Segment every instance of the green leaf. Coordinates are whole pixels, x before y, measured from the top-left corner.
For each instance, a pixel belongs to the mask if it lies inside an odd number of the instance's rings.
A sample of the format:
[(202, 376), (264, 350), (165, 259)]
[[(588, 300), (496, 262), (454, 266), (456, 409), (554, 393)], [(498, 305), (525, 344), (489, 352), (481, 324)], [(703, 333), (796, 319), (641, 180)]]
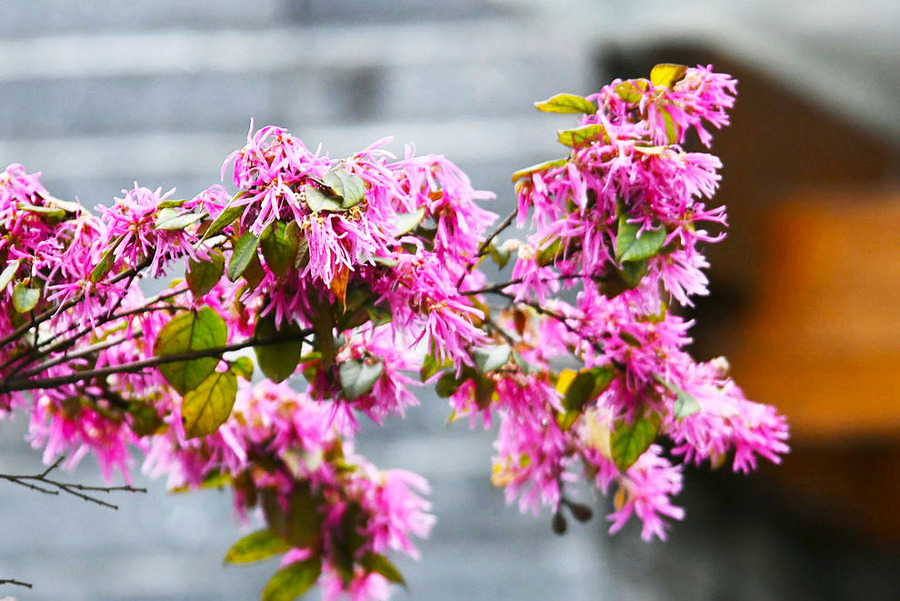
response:
[(423, 219), (425, 214), (425, 209), (421, 207), (412, 212), (398, 214), (394, 223), (396, 230), (394, 236), (399, 237), (408, 233), (415, 229)]
[(262, 594), (262, 601), (293, 601), (307, 592), (316, 582), (321, 574), (322, 562), (320, 558), (315, 557), (301, 562), (293, 563), (278, 571), (267, 584)]
[(41, 296), (41, 289), (30, 287), (19, 281), (14, 287), (12, 295), (13, 306), (18, 313), (25, 313), (29, 312), (35, 308), (40, 300)]
[(169, 208), (174, 208), (181, 207), (188, 199), (169, 199), (160, 202), (157, 206), (158, 210)]
[(650, 85), (648, 81), (644, 79), (627, 80), (617, 85), (614, 90), (619, 97), (624, 101), (633, 104), (638, 104), (643, 97), (643, 93), (648, 90)]
[(334, 191), (336, 195), (342, 199), (341, 206), (344, 209), (348, 209), (358, 204), (364, 199), (365, 191), (365, 181), (360, 177), (345, 170), (339, 169), (326, 173), (322, 181)]
[(0, 274), (0, 292), (4, 291), (5, 289), (15, 276), (21, 262), (21, 258), (9, 263)]
[(641, 455), (647, 450), (657, 437), (661, 423), (661, 418), (656, 412), (652, 412), (647, 415), (637, 418), (630, 426), (623, 417), (615, 422), (614, 430), (610, 436), (610, 448), (613, 460), (619, 470), (623, 473), (636, 462)]
[(219, 249), (214, 249), (209, 252), (209, 260), (189, 260), (185, 276), (189, 288), (195, 298), (201, 297), (211, 291), (220, 280), (224, 272), (224, 267), (225, 261), (223, 253)]
[(632, 289), (638, 286), (647, 272), (649, 265), (649, 261), (645, 259), (640, 261), (628, 261), (623, 263), (620, 269), (616, 272), (624, 285), (624, 289)]
[(235, 401), (237, 390), (237, 376), (230, 370), (223, 372), (214, 372), (194, 389), (187, 392), (184, 396), (182, 404), (182, 416), (186, 437), (191, 438), (201, 437), (214, 433), (230, 416)]
[(380, 360), (370, 364), (363, 360), (347, 360), (339, 366), (339, 378), (345, 397), (349, 400), (353, 400), (372, 391), (375, 384), (384, 372), (384, 364)]
[[(227, 327), (223, 318), (211, 307), (205, 306), (198, 311), (180, 314), (171, 319), (160, 331), (154, 344), (154, 355), (160, 357), (167, 355), (206, 350), (222, 346), (227, 342)], [(221, 356), (212, 356), (161, 364), (159, 370), (167, 381), (182, 395), (197, 388), (214, 372)]]
[(686, 66), (674, 64), (662, 63), (654, 66), (651, 71), (650, 76), (650, 80), (654, 86), (663, 86), (671, 90), (677, 82), (684, 78), (687, 70)]
[(266, 264), (272, 272), (279, 276), (284, 276), (290, 268), (294, 266), (296, 256), (300, 245), (301, 237), (299, 226), (296, 221), (291, 220), (288, 224), (280, 221), (274, 221), (263, 231), (260, 237), (260, 245)]
[(124, 238), (124, 234), (117, 237), (113, 243), (105, 250), (97, 264), (91, 271), (90, 278), (93, 283), (97, 283), (103, 279), (108, 274), (112, 268), (114, 263), (114, 253), (117, 248)]
[(284, 509), (277, 493), (270, 489), (262, 492), (262, 506), (266, 521), (270, 528), (294, 547), (301, 548), (312, 548), (320, 542), (322, 537), (323, 517), (318, 510), (319, 505), (323, 502), (321, 498), (315, 497), (312, 493), (308, 485), (298, 485), (293, 489), (287, 501), (287, 509)]
[(206, 215), (202, 212), (194, 212), (182, 214), (178, 208), (167, 207), (158, 210), (156, 219), (153, 227), (158, 230), (173, 231), (179, 231), (203, 218)]
[(481, 347), (477, 348), (472, 351), (472, 357), (479, 370), (483, 373), (487, 373), (495, 371), (504, 366), (509, 360), (512, 348), (506, 344), (502, 344), (497, 346), (487, 347)]
[(574, 148), (574, 147), (581, 146), (594, 141), (602, 141), (606, 135), (605, 128), (599, 124), (593, 124), (571, 129), (558, 131), (558, 141), (563, 145)]
[(459, 388), (462, 385), (463, 381), (458, 380), (456, 374), (452, 371), (442, 375), (438, 380), (435, 386), (436, 393), (443, 398), (451, 397)]
[(583, 97), (575, 95), (562, 93), (564, 94), (558, 94), (542, 102), (535, 102), (535, 107), (544, 112), (561, 113), (578, 113), (593, 114), (597, 112), (597, 106), (592, 102)]
[(581, 369), (565, 387), (565, 390), (560, 390), (564, 394), (562, 404), (567, 411), (581, 412), (588, 401), (595, 398), (609, 387), (616, 375), (616, 369), (610, 365)]
[(497, 265), (499, 269), (503, 269), (509, 261), (512, 252), (507, 248), (504, 249), (496, 237), (490, 243), (488, 250), (491, 257)]
[(254, 362), (248, 357), (242, 356), (231, 362), (230, 369), (236, 376), (240, 376), (249, 381), (252, 380), (254, 369)]
[(406, 583), (399, 571), (387, 558), (382, 555), (369, 552), (361, 560), (362, 567), (368, 572), (379, 574), (389, 581), (398, 584), (406, 588)]
[(55, 221), (60, 221), (66, 218), (66, 210), (56, 207), (32, 205), (28, 203), (18, 202), (18, 208), (29, 212), (46, 216), (49, 219)]
[(339, 197), (324, 193), (314, 186), (310, 185), (306, 185), (303, 189), (304, 193), (303, 196), (306, 203), (310, 209), (315, 212), (322, 211), (341, 211), (345, 210), (342, 204), (343, 199)]
[(227, 276), (230, 281), (235, 282), (242, 275), (256, 255), (259, 240), (251, 231), (246, 232), (234, 243), (232, 256), (227, 269)]
[(254, 346), (254, 351), (260, 368), (266, 377), (276, 383), (281, 382), (293, 374), (300, 360), (302, 352), (301, 328), (294, 322), (282, 323), (280, 327), (276, 327), (274, 316), (270, 315), (263, 317), (258, 317), (253, 338), (262, 339), (285, 336), (291, 339), (274, 344)]
[(420, 378), (423, 383), (441, 370), (451, 366), (453, 364), (447, 359), (440, 363), (431, 353), (425, 355), (422, 366), (420, 370)]
[(537, 172), (544, 171), (553, 168), (560, 167), (566, 165), (569, 159), (567, 158), (561, 158), (547, 161), (540, 163), (518, 170), (512, 174), (511, 180), (514, 184), (518, 180), (528, 177)]
[[(227, 473), (223, 473), (215, 470), (208, 473), (201, 482), (199, 488), (204, 489), (216, 488), (221, 489), (226, 486), (234, 484), (232, 477)], [(167, 492), (174, 494), (181, 494), (194, 491), (193, 487), (189, 485), (184, 485), (172, 488)]]
[(285, 540), (269, 529), (263, 529), (245, 536), (234, 544), (228, 551), (224, 559), (225, 563), (249, 563), (262, 560), (287, 551), (291, 549), (290, 544)]
[(640, 233), (641, 224), (628, 222), (626, 215), (622, 215), (619, 219), (618, 229), (616, 237), (616, 260), (622, 263), (632, 261), (640, 261), (656, 256), (663, 246), (667, 235), (665, 228), (647, 229)]
[(676, 419), (682, 419), (700, 411), (701, 406), (698, 400), (693, 396), (675, 383), (666, 381), (662, 376), (656, 375), (655, 379), (673, 393), (676, 397), (673, 409), (673, 414)]
[(233, 203), (241, 197), (245, 193), (241, 192), (236, 195), (210, 225), (201, 238), (201, 242), (220, 233), (237, 219), (242, 216), (249, 206), (248, 204), (233, 207)]

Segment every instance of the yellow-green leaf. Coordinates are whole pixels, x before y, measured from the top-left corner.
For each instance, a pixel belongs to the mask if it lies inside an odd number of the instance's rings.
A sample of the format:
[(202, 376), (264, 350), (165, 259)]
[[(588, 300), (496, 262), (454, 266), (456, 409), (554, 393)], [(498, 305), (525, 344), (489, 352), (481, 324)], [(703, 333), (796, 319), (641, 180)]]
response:
[(558, 141), (562, 144), (569, 147), (573, 147), (581, 146), (594, 141), (602, 141), (606, 135), (605, 128), (599, 124), (592, 124), (572, 129), (558, 131)]
[(544, 171), (552, 168), (564, 166), (568, 162), (568, 158), (563, 158), (546, 161), (524, 168), (517, 171), (512, 174), (511, 180), (514, 184), (518, 180), (528, 177), (537, 172)]
[(231, 370), (223, 372), (214, 372), (209, 376), (196, 388), (187, 392), (184, 396), (182, 404), (182, 416), (186, 437), (191, 438), (204, 436), (214, 433), (230, 416), (235, 401), (237, 390), (237, 376)]
[(41, 292), (40, 288), (35, 288), (28, 286), (19, 281), (14, 287), (12, 296), (13, 306), (18, 313), (25, 313), (29, 312), (35, 308), (40, 300)]
[(686, 66), (674, 64), (662, 63), (654, 66), (651, 71), (650, 79), (654, 86), (663, 86), (669, 89), (673, 88), (675, 84), (685, 76), (687, 70)]
[(649, 82), (643, 78), (636, 80), (627, 80), (619, 84), (615, 88), (616, 94), (624, 101), (632, 104), (636, 104), (640, 102), (644, 94), (649, 88)]
[(291, 548), (289, 543), (269, 529), (263, 529), (245, 536), (234, 544), (228, 551), (224, 559), (225, 563), (249, 563), (262, 560), (287, 551)]
[(5, 289), (15, 276), (21, 262), (21, 258), (9, 263), (0, 274), (0, 292), (4, 291)]
[(267, 584), (262, 594), (262, 601), (293, 601), (307, 592), (317, 581), (321, 573), (322, 563), (320, 558), (312, 558), (304, 561), (293, 563), (278, 571)]
[(254, 370), (254, 365), (251, 358), (241, 356), (230, 363), (230, 370), (238, 376), (242, 377), (250, 382), (252, 378)]
[(583, 97), (571, 94), (558, 94), (544, 101), (539, 102), (535, 102), (535, 107), (544, 112), (561, 113), (578, 113), (593, 114), (597, 112), (597, 106), (592, 102)]
[[(160, 356), (206, 350), (222, 346), (227, 342), (227, 327), (223, 318), (217, 314), (215, 310), (207, 306), (196, 312), (183, 313), (172, 318), (160, 331), (154, 345), (154, 356)], [(161, 364), (159, 370), (167, 381), (182, 395), (196, 388), (212, 374), (220, 359), (220, 355)]]
[(326, 173), (322, 181), (332, 189), (337, 196), (341, 198), (341, 208), (348, 209), (364, 200), (365, 190), (365, 181), (358, 176), (342, 169), (338, 169)]

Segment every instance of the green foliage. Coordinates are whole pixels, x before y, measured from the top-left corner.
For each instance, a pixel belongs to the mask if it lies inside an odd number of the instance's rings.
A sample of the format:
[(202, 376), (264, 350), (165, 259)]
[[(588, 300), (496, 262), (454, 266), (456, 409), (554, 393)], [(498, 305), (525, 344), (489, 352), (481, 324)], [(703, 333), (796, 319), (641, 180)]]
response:
[(234, 544), (228, 551), (224, 559), (225, 563), (249, 563), (259, 561), (290, 550), (291, 546), (288, 542), (269, 529), (262, 529), (245, 536)]
[(341, 364), (339, 368), (339, 379), (344, 394), (349, 401), (369, 393), (373, 390), (375, 384), (384, 372), (384, 365), (382, 361), (369, 359), (351, 359)]
[(661, 416), (655, 412), (651, 412), (643, 416), (637, 418), (630, 424), (623, 418), (616, 421), (610, 436), (610, 449), (614, 463), (621, 472), (626, 472), (650, 446), (657, 437), (661, 424)]
[(626, 214), (619, 217), (615, 251), (616, 259), (622, 263), (640, 261), (651, 258), (657, 255), (664, 245), (667, 234), (665, 228), (646, 229), (639, 234), (641, 224), (629, 222)]
[(415, 229), (420, 224), (424, 217), (425, 213), (425, 209), (421, 207), (412, 212), (398, 214), (394, 223), (396, 228), (395, 236), (399, 237), (408, 233)]
[[(154, 345), (153, 354), (159, 357), (196, 351), (203, 351), (222, 346), (227, 342), (227, 327), (225, 321), (210, 307), (206, 306), (195, 312), (183, 313), (174, 317), (160, 330)], [(196, 388), (213, 373), (221, 356), (211, 356), (161, 364), (159, 369), (165, 379), (182, 395)]]
[(341, 199), (340, 207), (345, 210), (358, 204), (364, 199), (365, 189), (365, 181), (358, 176), (342, 169), (327, 172), (323, 178), (323, 182), (331, 188), (336, 196)]
[(479, 370), (483, 373), (489, 373), (497, 370), (504, 366), (509, 360), (511, 353), (511, 346), (505, 344), (488, 347), (481, 347), (477, 348), (472, 351), (472, 357)]
[(572, 148), (585, 145), (595, 141), (602, 141), (607, 136), (604, 126), (597, 124), (591, 124), (576, 128), (558, 131), (557, 139), (561, 144)]
[(534, 173), (565, 165), (568, 161), (568, 158), (563, 158), (546, 161), (519, 170), (513, 173), (511, 179), (514, 184), (519, 179), (529, 178)]
[(293, 601), (307, 592), (316, 582), (321, 574), (322, 562), (320, 558), (316, 557), (300, 562), (293, 563), (278, 571), (267, 584), (262, 595), (262, 601)]
[(223, 254), (219, 249), (214, 249), (209, 252), (209, 260), (189, 260), (185, 276), (188, 286), (195, 298), (201, 297), (211, 291), (220, 280), (224, 272), (225, 259)]
[(247, 270), (254, 258), (257, 258), (257, 250), (259, 243), (259, 239), (251, 232), (249, 231), (244, 233), (241, 237), (234, 242), (232, 256), (227, 269), (227, 276), (230, 281), (235, 282)]
[(687, 70), (687, 66), (665, 63), (655, 65), (651, 70), (650, 79), (654, 86), (661, 86), (672, 89), (677, 82), (684, 78)]
[(179, 231), (203, 218), (205, 214), (201, 212), (192, 212), (182, 214), (178, 208), (166, 207), (158, 210), (157, 216), (154, 225), (155, 229), (169, 231)]
[(260, 368), (267, 378), (277, 383), (286, 379), (295, 371), (302, 354), (302, 329), (294, 322), (286, 322), (276, 327), (274, 316), (270, 315), (263, 317), (258, 317), (253, 336), (257, 339), (269, 339), (277, 336), (286, 338), (285, 342), (254, 346), (254, 351)]
[(562, 93), (564, 94), (558, 94), (542, 102), (535, 102), (535, 107), (544, 112), (561, 113), (578, 113), (593, 114), (597, 112), (597, 106), (592, 102), (583, 97), (575, 95)]
[(215, 371), (198, 386), (184, 395), (181, 411), (185, 433), (188, 438), (192, 438), (204, 436), (214, 433), (230, 416), (237, 395), (237, 375), (230, 369), (224, 372)]
[(673, 414), (676, 419), (682, 419), (701, 410), (701, 405), (697, 399), (675, 383), (669, 382), (659, 375), (655, 375), (655, 379), (675, 395), (676, 399), (673, 408)]
[(209, 226), (201, 239), (201, 242), (220, 233), (227, 227), (244, 214), (249, 205), (234, 206), (233, 203), (245, 194), (243, 191), (237, 194)]
[(13, 289), (12, 300), (14, 309), (19, 313), (25, 313), (29, 312), (35, 308), (39, 302), (41, 297), (41, 291), (39, 288), (31, 287), (21, 282), (17, 282)]
[(21, 259), (17, 259), (14, 261), (9, 263), (0, 274), (0, 293), (4, 290), (13, 279), (21, 263)]
[(274, 221), (263, 231), (260, 237), (260, 245), (266, 264), (272, 272), (279, 276), (283, 276), (294, 266), (296, 257), (300, 246), (301, 236), (299, 226), (296, 221), (292, 220), (287, 224), (280, 221)]
[(406, 582), (399, 571), (387, 558), (382, 555), (369, 552), (363, 557), (361, 563), (363, 567), (367, 572), (379, 574), (390, 582), (398, 584), (406, 588)]

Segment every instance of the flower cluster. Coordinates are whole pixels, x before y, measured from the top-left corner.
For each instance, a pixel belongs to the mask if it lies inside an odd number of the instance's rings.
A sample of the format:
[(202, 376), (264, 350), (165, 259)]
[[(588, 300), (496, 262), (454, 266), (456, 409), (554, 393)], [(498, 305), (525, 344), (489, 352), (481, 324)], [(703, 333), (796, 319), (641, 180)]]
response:
[[(479, 205), (493, 195), (474, 189), (462, 170), (441, 156), (391, 156), (384, 139), (347, 158), (334, 160), (275, 126), (250, 131), (245, 145), (226, 159), (221, 176), (238, 189), (234, 195), (215, 184), (189, 200), (138, 185), (94, 212), (54, 198), (18, 164), (0, 174), (0, 412), (21, 409), (30, 414), (30, 438), (49, 464), (64, 456), (69, 467), (93, 453), (107, 481), (118, 471), (127, 482), (140, 454), (145, 471), (180, 489), (229, 486), (238, 515), (265, 525), (233, 545), (225, 560), (237, 563), (283, 555), (265, 595), (294, 599), (318, 581), (326, 598), (385, 598), (402, 578), (388, 556), (398, 552), (417, 557), (413, 539), (427, 536), (433, 524), (425, 480), (406, 471), (379, 471), (351, 448), (362, 416), (380, 424), (418, 404), (412, 387), (428, 383), (449, 400), (455, 418), (498, 425), (492, 479), (524, 512), (550, 508), (557, 533), (566, 530), (565, 511), (580, 522), (591, 518), (591, 508), (571, 500), (572, 488), (583, 481), (614, 498), (611, 533), (636, 515), (645, 539), (665, 538), (668, 520), (684, 517), (672, 499), (682, 488), (683, 465), (731, 461), (736, 472), (754, 470), (760, 457), (776, 463), (787, 450), (787, 424), (773, 408), (748, 401), (729, 377), (725, 359), (699, 364), (686, 352), (691, 324), (677, 310), (708, 290), (702, 244), (718, 242), (726, 222), (724, 207), (706, 207), (718, 184), (719, 159), (681, 147), (692, 130), (708, 148), (710, 127), (727, 125), (736, 82), (707, 68), (658, 65), (647, 79), (616, 81), (590, 97), (559, 95), (537, 105), (544, 111), (582, 113), (576, 128), (558, 133), (569, 155), (515, 173), (518, 209), (488, 233), (497, 216)], [(177, 274), (185, 276), (149, 298), (137, 285), (139, 278)], [(515, 251), (509, 281), (490, 283), (478, 264), (489, 256), (502, 271)], [(516, 218), (533, 226), (523, 241), (495, 239)], [(289, 386), (304, 378), (305, 391)]]

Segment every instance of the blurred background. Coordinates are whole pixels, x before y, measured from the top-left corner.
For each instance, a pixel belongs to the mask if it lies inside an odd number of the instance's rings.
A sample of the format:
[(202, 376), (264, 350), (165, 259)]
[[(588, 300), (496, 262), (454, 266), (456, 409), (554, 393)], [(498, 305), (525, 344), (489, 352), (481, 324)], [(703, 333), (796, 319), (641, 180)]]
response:
[[(688, 518), (672, 527), (669, 543), (644, 544), (634, 526), (610, 539), (604, 532), (605, 501), (595, 501), (599, 515), (586, 526), (572, 524), (566, 537), (552, 535), (549, 515), (521, 516), (489, 482), (492, 433), (445, 425), (449, 412), (444, 402), (426, 395), (410, 419), (366, 432), (357, 446), (379, 466), (411, 468), (431, 479), (438, 526), (421, 546), (423, 560), (400, 562), (411, 592), (396, 592), (398, 599), (739, 600), (900, 599), (900, 246), (900, 2), (835, 0), (776, 2), (473, 0), (307, 0), (114, 2), (110, 0), (0, 0), (0, 169), (13, 161), (45, 174), (42, 181), (52, 194), (93, 207), (137, 183), (190, 196), (218, 181), (222, 159), (244, 143), (249, 123), (278, 124), (337, 158), (390, 134), (395, 153), (412, 141), (420, 153), (443, 153), (469, 173), (476, 187), (497, 192), (494, 210), (502, 215), (515, 203), (508, 175), (518, 168), (561, 155), (554, 132), (572, 120), (536, 112), (531, 103), (561, 91), (589, 94), (614, 77), (646, 77), (654, 62), (711, 63), (741, 80), (732, 128), (716, 135), (713, 151), (726, 163), (719, 200), (728, 206), (732, 224), (728, 240), (710, 251), (712, 296), (697, 305), (696, 357), (726, 354), (749, 398), (777, 405), (792, 421), (792, 452), (781, 466), (747, 477), (688, 469), (682, 502)], [(162, 483), (139, 480), (149, 494), (117, 498), (119, 512), (0, 484), (0, 576), (33, 582), (34, 590), (0, 586), (0, 594), (26, 599), (209, 600), (256, 598), (276, 566), (221, 567), (225, 550), (241, 535), (225, 494), (167, 495)], [(0, 473), (39, 472), (40, 457), (22, 441), (26, 425), (21, 417), (0, 427)], [(72, 479), (96, 481), (95, 464), (88, 458)]]

